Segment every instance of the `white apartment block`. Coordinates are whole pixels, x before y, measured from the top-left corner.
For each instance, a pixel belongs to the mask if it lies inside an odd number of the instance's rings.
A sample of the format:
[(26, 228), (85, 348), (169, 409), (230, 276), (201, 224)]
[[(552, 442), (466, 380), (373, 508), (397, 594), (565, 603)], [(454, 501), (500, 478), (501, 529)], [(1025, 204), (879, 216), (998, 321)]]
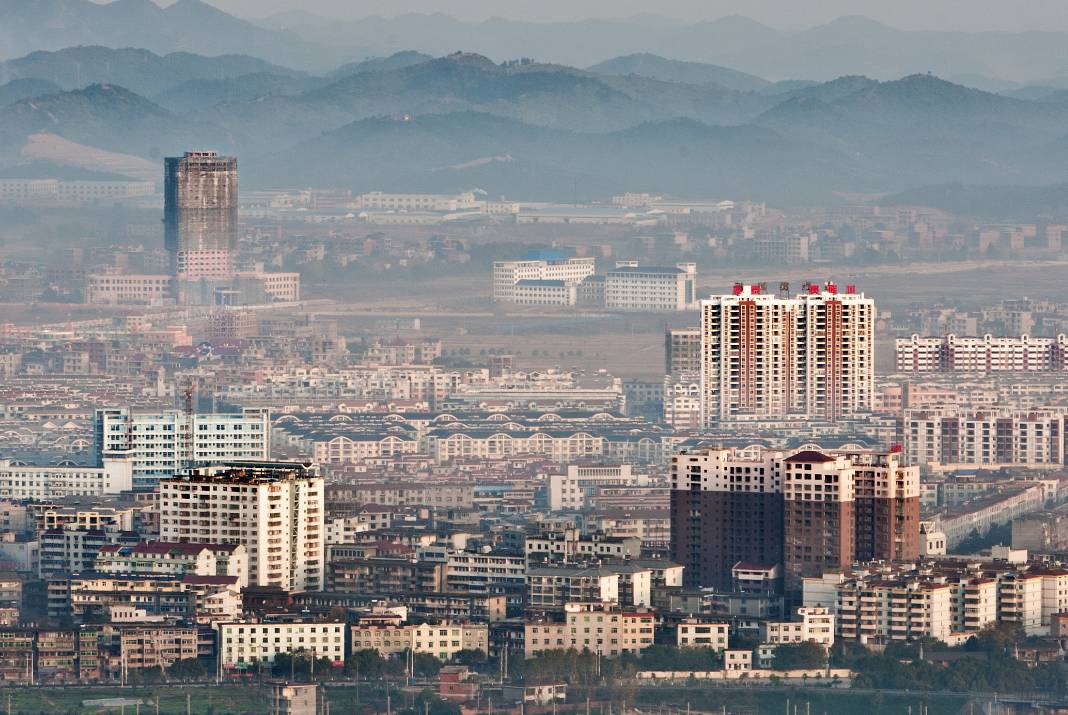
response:
[(296, 272), (281, 272), (250, 271), (246, 272), (237, 272), (232, 276), (236, 281), (247, 280), (262, 282), (265, 295), (272, 300), (280, 302), (294, 302), (300, 300), (300, 274)]
[(0, 179), (0, 201), (15, 200), (21, 202), (28, 201), (67, 204), (88, 204), (97, 201), (112, 201), (138, 197), (151, 196), (156, 193), (155, 183), (151, 181), (66, 181), (54, 179)]
[(495, 262), (493, 268), (493, 299), (497, 302), (515, 302), (517, 284), (523, 281), (560, 281), (569, 286), (576, 286), (595, 271), (595, 259), (582, 257), (576, 258), (568, 257), (560, 251), (533, 251), (528, 254), (528, 258), (523, 260)]
[(663, 395), (663, 422), (676, 430), (695, 430), (701, 427), (701, 417), (702, 395), (700, 375), (681, 375), (677, 379), (669, 375), (665, 377)]
[(902, 423), (904, 452), (911, 462), (939, 469), (1009, 466), (1040, 468), (1060, 468), (1065, 462), (1065, 433), (1068, 411), (1061, 408), (1010, 409), (993, 407), (970, 410), (953, 408), (937, 410), (905, 409)]
[(641, 539), (634, 537), (621, 538), (595, 534), (583, 535), (576, 529), (568, 529), (556, 532), (549, 532), (536, 536), (529, 536), (524, 539), (524, 550), (528, 561), (558, 561), (563, 562), (599, 560), (608, 558), (619, 559), (639, 558), (641, 554)]
[(874, 325), (876, 316), (874, 302), (848, 285), (844, 294), (832, 282), (823, 287), (808, 285), (808, 292), (791, 298), (767, 293), (760, 285), (736, 285), (732, 294), (716, 296), (701, 302), (702, 356), (702, 421), (707, 425), (733, 420), (760, 419), (802, 415), (831, 420), (871, 411), (874, 392)]
[(909, 640), (927, 637), (944, 640), (953, 632), (952, 605), (953, 587), (944, 583), (890, 583), (859, 585), (853, 588), (846, 587), (840, 590), (837, 611), (840, 635), (844, 639), (865, 642), (883, 640)]
[(605, 274), (605, 308), (612, 310), (642, 312), (667, 312), (692, 310), (697, 308), (696, 289), (696, 266), (692, 263), (681, 263), (674, 267), (640, 266), (634, 263), (623, 263)]
[(94, 442), (98, 456), (110, 452), (133, 452), (133, 486), (154, 486), (160, 478), (173, 475), (180, 469), (198, 464), (236, 460), (265, 461), (270, 457), (270, 417), (268, 409), (246, 408), (240, 413), (193, 414), (177, 410), (158, 413), (137, 413), (125, 408), (105, 408), (94, 411)]
[(835, 634), (835, 618), (828, 608), (821, 607), (801, 607), (796, 610), (798, 621), (767, 621), (761, 623), (761, 642), (776, 645), (810, 642), (829, 648), (833, 646)]
[(980, 337), (964, 337), (951, 334), (944, 337), (923, 337), (915, 334), (907, 338), (897, 339), (895, 345), (897, 372), (958, 372), (982, 374), (996, 372), (1044, 372), (1068, 370), (1068, 336), (1061, 334), (1054, 338), (1034, 337), (1023, 335), (1017, 337), (985, 335)]
[(720, 652), (729, 649), (729, 623), (707, 623), (694, 620), (687, 620), (682, 622), (677, 626), (676, 645), (681, 648), (710, 648)]
[(219, 648), (223, 668), (237, 668), (262, 663), (272, 663), (278, 654), (303, 653), (319, 658), (328, 658), (336, 665), (344, 664), (346, 654), (346, 623), (275, 623), (230, 622), (217, 624)]
[(550, 509), (554, 511), (567, 510), (580, 510), (589, 506), (588, 497), (595, 488), (606, 486), (648, 486), (650, 482), (647, 474), (635, 474), (630, 464), (612, 465), (581, 465), (568, 465), (565, 473), (555, 473), (548, 475), (548, 499)]
[(1068, 571), (1059, 569), (1023, 569), (1007, 566), (1000, 570), (980, 569), (964, 564), (951, 567), (944, 565), (931, 571), (917, 571), (911, 566), (905, 574), (881, 573), (877, 568), (870, 571), (862, 569), (853, 574), (825, 573), (822, 578), (804, 579), (803, 600), (807, 608), (826, 608), (836, 619), (838, 637), (863, 642), (879, 642), (927, 637), (962, 640), (970, 634), (997, 623), (1019, 624), (1028, 635), (1047, 635), (1054, 616), (1068, 608)]
[(325, 562), (324, 481), (305, 465), (284, 463), (235, 463), (195, 468), (160, 482), (160, 540), (244, 545), (248, 555), (248, 584), (262, 586), (276, 586), (289, 591), (321, 590), (324, 585)]
[(564, 610), (570, 602), (610, 603), (620, 604), (621, 592), (620, 574), (616, 571), (606, 567), (577, 568), (573, 567), (530, 567), (527, 571), (528, 595), (528, 605), (533, 610)]
[(378, 192), (369, 192), (356, 196), (352, 208), (372, 210), (451, 212), (461, 210), (472, 210), (480, 207), (473, 192), (466, 192), (456, 195), (424, 194), (401, 194)]
[(357, 517), (337, 517), (325, 522), (325, 538), (328, 545), (339, 545), (356, 543), (358, 535), (373, 530), (370, 522)]
[(31, 466), (14, 464), (9, 460), (0, 460), (0, 498), (15, 499), (53, 499), (76, 496), (103, 496), (131, 490), (133, 486), (133, 460), (129, 453), (107, 453), (99, 467), (78, 466), (74, 467), (42, 466)]
[(565, 622), (532, 622), (525, 625), (525, 657), (531, 658), (545, 651), (574, 649), (580, 651), (587, 650), (603, 657), (614, 657), (627, 653), (636, 654), (653, 645), (655, 632), (655, 615), (650, 611), (623, 611), (597, 604), (581, 603), (570, 603), (565, 607)]
[(242, 588), (248, 585), (247, 551), (242, 544), (203, 544), (184, 542), (143, 542), (133, 546), (118, 544), (106, 544), (99, 549), (93, 569), (100, 573), (123, 574), (160, 574), (180, 576), (187, 574), (202, 576), (229, 576), (237, 579), (237, 585)]
[(384, 657), (398, 655), (408, 651), (431, 655), (443, 661), (450, 661), (460, 650), (476, 650), (488, 654), (488, 625), (482, 624), (444, 622), (440, 623), (426, 623), (417, 625), (372, 623), (352, 625), (351, 630), (351, 652), (355, 653), (364, 650), (374, 650)]
[(359, 437), (337, 436), (325, 441), (305, 440), (313, 444), (313, 454), (316, 464), (362, 464), (369, 460), (384, 458), (392, 458), (408, 454), (417, 454), (419, 450), (419, 441), (414, 438), (407, 438), (396, 435), (379, 435), (375, 434)]
[(517, 305), (548, 306), (572, 306), (577, 304), (578, 298), (578, 287), (574, 284), (570, 284), (563, 280), (536, 280), (524, 279), (516, 282), (513, 286), (510, 301)]
[(104, 273), (86, 275), (85, 302), (89, 304), (118, 305), (159, 305), (172, 300), (174, 295), (174, 277), (162, 274), (131, 274)]

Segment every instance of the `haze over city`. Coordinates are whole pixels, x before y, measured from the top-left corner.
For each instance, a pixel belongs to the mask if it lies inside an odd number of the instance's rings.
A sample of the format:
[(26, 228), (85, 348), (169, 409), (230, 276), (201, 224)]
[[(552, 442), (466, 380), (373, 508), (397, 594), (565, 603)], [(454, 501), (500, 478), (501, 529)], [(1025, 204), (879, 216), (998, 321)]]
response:
[(1059, 2), (688, 2), (288, 1), (0, 0), (0, 712), (291, 715), (755, 714), (988, 715), (1068, 713), (1068, 19)]

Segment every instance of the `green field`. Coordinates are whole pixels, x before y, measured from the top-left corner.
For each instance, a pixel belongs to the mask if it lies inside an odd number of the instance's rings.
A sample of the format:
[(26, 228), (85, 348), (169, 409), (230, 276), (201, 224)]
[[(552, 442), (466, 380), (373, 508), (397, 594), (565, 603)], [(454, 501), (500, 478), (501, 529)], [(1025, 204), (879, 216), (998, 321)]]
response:
[(0, 713), (7, 713), (9, 702), (12, 715), (35, 715), (42, 713), (61, 715), (68, 713), (123, 713), (123, 708), (84, 706), (82, 701), (108, 698), (141, 699), (141, 707), (130, 705), (125, 708), (125, 713), (151, 715), (156, 713), (157, 696), (160, 715), (184, 715), (187, 711), (187, 693), (189, 710), (193, 713), (222, 715), (228, 713), (239, 715), (270, 712), (270, 690), (251, 687), (225, 686), (214, 688), (165, 686), (161, 687), (94, 688), (11, 688), (0, 691)]
[[(272, 711), (272, 691), (271, 686), (248, 685), (198, 686), (180, 686), (110, 687), (28, 688), (22, 687), (0, 688), (0, 715), (90, 715), (154, 715), (158, 711), (160, 715), (186, 715), (188, 698), (188, 712), (194, 715), (269, 715)], [(324, 688), (319, 692), (325, 692), (330, 699), (330, 715), (364, 715), (384, 710), (385, 694), (380, 684), (362, 683), (358, 701), (356, 689), (350, 686)], [(141, 706), (132, 705), (107, 707), (83, 705), (84, 701), (118, 697), (127, 700), (141, 700)], [(418, 689), (400, 692), (395, 685), (392, 689), (393, 711), (397, 710), (410, 703)]]
[[(627, 688), (609, 693), (604, 689), (594, 688), (592, 713), (608, 712), (596, 703), (614, 700), (613, 712), (618, 713), (624, 694), (628, 704), (646, 713), (684, 713), (689, 703), (691, 712), (720, 713), (736, 715), (834, 715), (841, 713), (863, 713), (867, 715), (900, 715), (910, 711), (919, 715), (925, 706), (927, 715), (958, 715), (965, 707), (968, 698), (958, 695), (922, 694), (861, 694), (843, 690), (738, 689), (657, 687), (653, 688)], [(0, 715), (9, 712), (13, 715), (154, 715), (158, 696), (159, 715), (184, 715), (188, 712), (197, 715), (269, 715), (272, 711), (270, 686), (249, 686), (189, 687), (168, 686), (113, 688), (8, 688), (0, 690)], [(367, 683), (360, 687), (359, 709), (355, 687), (327, 687), (330, 715), (352, 715), (384, 712), (384, 694), (378, 686)], [(83, 701), (104, 698), (141, 699), (141, 706), (112, 707), (84, 706)], [(394, 712), (410, 705), (417, 688), (405, 692), (393, 689), (392, 706)], [(580, 703), (578, 712), (585, 712)]]
[(903, 715), (908, 712), (918, 714), (925, 711), (930, 715), (957, 715), (967, 703), (967, 697), (956, 695), (922, 693), (902, 695), (852, 693), (848, 690), (809, 690), (793, 692), (755, 688), (751, 691), (722, 690), (707, 688), (653, 688), (639, 689), (636, 693), (636, 707), (647, 713), (650, 707), (674, 709), (684, 713), (688, 702), (692, 710), (707, 712), (723, 712), (724, 706), (728, 715), (823, 715), (836, 715), (840, 713), (862, 713), (866, 715)]

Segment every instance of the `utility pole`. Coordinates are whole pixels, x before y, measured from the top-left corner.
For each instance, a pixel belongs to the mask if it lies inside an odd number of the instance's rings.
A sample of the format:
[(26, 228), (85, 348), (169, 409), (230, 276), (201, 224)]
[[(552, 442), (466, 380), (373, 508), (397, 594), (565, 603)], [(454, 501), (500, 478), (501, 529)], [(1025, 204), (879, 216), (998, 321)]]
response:
[(187, 698), (186, 696), (187, 704), (186, 702), (187, 708), (187, 715), (192, 715), (191, 706), (191, 695), (188, 691), (187, 694)]

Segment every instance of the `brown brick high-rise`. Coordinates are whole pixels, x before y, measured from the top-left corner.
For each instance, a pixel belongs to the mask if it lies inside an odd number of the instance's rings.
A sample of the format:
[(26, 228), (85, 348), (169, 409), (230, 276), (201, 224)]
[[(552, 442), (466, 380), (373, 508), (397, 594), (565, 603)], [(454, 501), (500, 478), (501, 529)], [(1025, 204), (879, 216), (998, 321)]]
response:
[(902, 466), (897, 453), (803, 451), (792, 454), (758, 449), (739, 450), (710, 448), (684, 452), (672, 459), (672, 558), (685, 566), (686, 585), (726, 589), (732, 586), (731, 567), (739, 561), (783, 565), (786, 590), (797, 591), (802, 578), (847, 567), (857, 560), (913, 560), (919, 556), (919, 469)]

